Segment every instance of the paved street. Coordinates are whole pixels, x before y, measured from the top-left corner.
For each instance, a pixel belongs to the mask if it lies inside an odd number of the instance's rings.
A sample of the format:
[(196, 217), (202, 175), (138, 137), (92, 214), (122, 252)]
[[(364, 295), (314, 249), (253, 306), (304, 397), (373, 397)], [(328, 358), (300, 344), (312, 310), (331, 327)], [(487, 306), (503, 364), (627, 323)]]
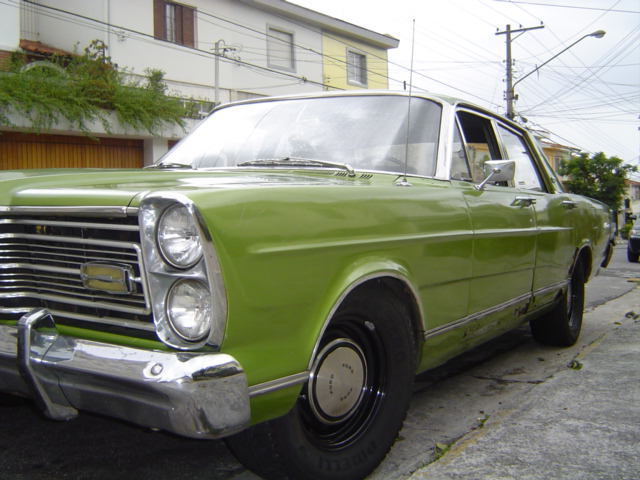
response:
[[(539, 346), (523, 327), (418, 378), (412, 405), (402, 435), (387, 458), (370, 479), (542, 479), (637, 479), (640, 471), (640, 440), (637, 427), (640, 422), (640, 396), (637, 366), (640, 362), (640, 322), (624, 315), (632, 310), (640, 314), (640, 289), (633, 279), (640, 276), (640, 264), (629, 264), (620, 245), (610, 268), (589, 284), (585, 322), (579, 344), (565, 350)], [(160, 480), (181, 478), (223, 480), (253, 480), (258, 478), (241, 468), (221, 441), (200, 441), (184, 439), (87, 414), (68, 424), (44, 420), (26, 401), (0, 395), (0, 479), (147, 479)], [(566, 367), (576, 359), (581, 370)]]
[[(533, 471), (529, 479), (549, 480), (590, 478), (579, 475), (574, 476), (558, 469), (535, 469), (541, 459), (540, 452), (547, 452), (545, 445), (537, 446), (539, 455), (533, 456), (517, 450), (535, 440), (529, 432), (539, 431), (550, 424), (546, 420), (548, 394), (576, 373), (590, 374), (590, 381), (614, 379), (614, 375), (597, 373), (602, 371), (635, 370), (640, 358), (640, 343), (628, 343), (630, 359), (619, 365), (617, 353), (605, 358), (590, 356), (596, 345), (604, 344), (596, 352), (607, 351), (609, 340), (603, 341), (616, 330), (626, 329), (613, 338), (640, 335), (640, 322), (624, 317), (630, 310), (640, 314), (640, 290), (637, 283), (628, 281), (640, 277), (640, 265), (627, 262), (625, 249), (619, 244), (609, 268), (589, 284), (587, 290), (587, 310), (580, 339), (572, 348), (560, 349), (541, 346), (532, 339), (526, 327), (506, 335), (465, 355), (430, 373), (419, 377), (413, 403), (400, 439), (385, 461), (370, 478), (378, 480), (389, 479), (435, 480), (444, 479), (521, 479), (516, 474), (499, 463), (490, 453), (529, 459)], [(588, 445), (584, 440), (591, 430), (594, 440), (601, 438), (601, 430), (587, 428), (583, 436), (572, 438), (570, 429), (560, 437), (564, 442), (561, 459), (566, 458), (570, 462), (583, 460), (570, 454)], [(628, 441), (627, 428), (640, 424), (639, 410), (629, 410), (629, 417), (620, 418), (619, 411), (612, 413), (612, 437), (620, 427), (621, 443)], [(636, 479), (640, 476), (625, 477), (622, 472), (629, 467), (640, 473), (640, 437), (631, 438), (636, 457), (626, 457), (627, 464), (611, 468), (609, 477), (599, 478)], [(487, 456), (477, 462), (491, 464), (483, 469), (475, 469), (472, 459), (468, 459), (465, 446), (476, 441), (479, 435), (488, 435), (483, 444)], [(525, 426), (506, 429), (500, 427), (529, 414), (538, 414)], [(636, 382), (624, 391), (634, 399), (636, 407), (640, 404), (640, 383)], [(605, 399), (616, 395), (617, 384), (599, 386)], [(586, 367), (578, 371), (566, 367), (576, 358)], [(593, 399), (577, 389), (574, 396), (588, 403)], [(560, 425), (562, 409), (550, 425)], [(569, 396), (574, 383), (567, 383)], [(590, 367), (599, 361), (599, 371)], [(540, 424), (536, 426), (534, 418), (540, 418)], [(445, 463), (453, 455), (457, 457), (449, 463)], [(499, 431), (489, 437), (495, 428)]]
[(580, 352), (574, 360), (575, 368), (565, 368), (535, 387), (524, 397), (520, 397), (487, 421), (482, 429), (477, 429), (459, 441), (438, 461), (412, 475), (410, 480), (464, 480), (485, 479), (544, 480), (548, 479), (603, 480), (637, 480), (640, 473), (640, 371), (637, 366), (640, 361), (640, 317), (623, 319), (620, 325)]

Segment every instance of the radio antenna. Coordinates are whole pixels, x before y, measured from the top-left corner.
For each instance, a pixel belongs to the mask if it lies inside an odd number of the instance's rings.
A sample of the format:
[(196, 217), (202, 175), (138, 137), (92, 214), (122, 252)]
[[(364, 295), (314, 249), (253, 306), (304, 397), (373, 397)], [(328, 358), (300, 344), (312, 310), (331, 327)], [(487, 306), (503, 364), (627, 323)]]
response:
[(408, 161), (409, 153), (409, 145), (411, 106), (412, 94), (413, 81), (412, 83), (414, 64), (415, 31), (415, 17), (412, 21), (412, 38), (411, 55), (410, 70), (409, 89), (406, 132), (405, 147), (404, 171), (402, 181), (397, 184), (400, 186), (412, 186), (407, 180)]

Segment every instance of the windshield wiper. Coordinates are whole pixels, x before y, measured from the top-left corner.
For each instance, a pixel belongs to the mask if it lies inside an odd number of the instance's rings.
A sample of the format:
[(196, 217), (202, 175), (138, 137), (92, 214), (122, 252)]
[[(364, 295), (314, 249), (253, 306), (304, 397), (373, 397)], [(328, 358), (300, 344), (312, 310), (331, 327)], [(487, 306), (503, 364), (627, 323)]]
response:
[(151, 165), (148, 166), (143, 168), (171, 169), (190, 169), (195, 170), (195, 169), (192, 165), (188, 164), (176, 163), (160, 163)]
[(348, 164), (320, 160), (295, 157), (282, 157), (284, 158), (264, 159), (259, 159), (238, 163), (237, 166), (298, 166), (338, 168), (347, 171), (350, 177), (355, 177), (355, 170)]

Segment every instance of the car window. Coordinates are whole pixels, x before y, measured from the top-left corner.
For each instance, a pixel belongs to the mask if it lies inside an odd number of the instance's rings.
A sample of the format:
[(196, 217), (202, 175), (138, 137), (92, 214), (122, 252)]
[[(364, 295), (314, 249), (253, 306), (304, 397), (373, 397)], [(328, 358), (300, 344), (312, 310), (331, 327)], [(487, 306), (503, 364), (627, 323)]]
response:
[(500, 159), (500, 154), (493, 127), (489, 118), (466, 111), (458, 111), (457, 117), (464, 143), (468, 163), (471, 170), (471, 176), (474, 182), (481, 182), (484, 178), (484, 163), (488, 160), (495, 160)]
[(450, 177), (453, 179), (467, 181), (472, 180), (471, 171), (466, 152), (458, 124), (456, 123), (454, 130), (452, 148), (451, 171)]
[[(247, 162), (294, 158), (325, 161), (348, 164), (357, 169), (404, 173), (431, 176), (435, 173), (442, 107), (434, 101), (412, 97), (410, 109), (407, 97), (383, 95), (366, 96), (305, 98), (276, 101), (265, 101), (228, 106), (217, 110), (190, 135), (161, 159), (160, 163), (191, 165), (197, 168), (231, 167)], [(411, 124), (407, 132), (408, 117)]]
[(533, 138), (536, 149), (537, 152), (542, 161), (542, 167), (545, 171), (551, 183), (553, 192), (556, 193), (564, 192), (564, 188), (557, 174), (550, 165), (550, 162), (545, 152), (541, 143), (540, 138), (534, 136)]
[(499, 124), (498, 129), (506, 155), (506, 159), (512, 160), (516, 161), (514, 181), (516, 187), (533, 190), (542, 191), (542, 185), (532, 156), (523, 137), (523, 136), (504, 126)]

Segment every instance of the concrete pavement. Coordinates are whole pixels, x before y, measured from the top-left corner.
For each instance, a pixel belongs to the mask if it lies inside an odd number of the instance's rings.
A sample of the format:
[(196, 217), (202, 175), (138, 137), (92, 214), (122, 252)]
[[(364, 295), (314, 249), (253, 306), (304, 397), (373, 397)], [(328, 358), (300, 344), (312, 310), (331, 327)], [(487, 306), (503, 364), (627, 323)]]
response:
[(553, 479), (574, 480), (639, 480), (640, 473), (640, 289), (636, 288), (622, 297), (587, 313), (584, 321), (607, 318), (615, 325), (579, 351), (573, 362), (573, 368), (567, 367), (530, 389), (524, 397), (518, 396), (498, 414), (490, 417), (483, 426), (460, 438), (436, 461), (414, 472), (410, 480), (474, 480), (478, 479), (507, 480), (548, 480)]

